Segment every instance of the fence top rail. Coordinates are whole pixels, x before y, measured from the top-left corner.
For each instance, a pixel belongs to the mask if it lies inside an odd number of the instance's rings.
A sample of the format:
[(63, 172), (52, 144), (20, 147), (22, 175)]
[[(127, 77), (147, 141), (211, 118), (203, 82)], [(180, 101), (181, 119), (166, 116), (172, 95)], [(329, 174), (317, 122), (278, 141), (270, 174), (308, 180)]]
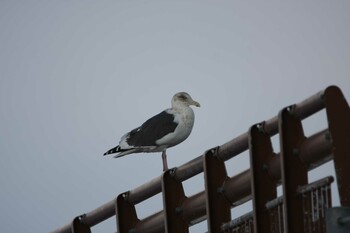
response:
[[(294, 105), (290, 106), (291, 111), (299, 118), (303, 120), (304, 119), (321, 110), (325, 107), (324, 100), (329, 92), (341, 92), (337, 86), (330, 86), (325, 89)], [(161, 192), (161, 176), (159, 176), (125, 193), (124, 192), (125, 197), (130, 203), (137, 204)], [(248, 149), (248, 132), (246, 132), (218, 147), (218, 156), (225, 161), (232, 158)], [(81, 221), (89, 226), (93, 226), (115, 215), (115, 198), (99, 207), (81, 216)], [(203, 154), (180, 166), (174, 169), (175, 177), (180, 181), (184, 181), (202, 172), (203, 172)], [(261, 127), (266, 133), (272, 136), (278, 133), (278, 116), (276, 116), (261, 123)], [(52, 232), (53, 233), (60, 233), (71, 232), (71, 222)]]

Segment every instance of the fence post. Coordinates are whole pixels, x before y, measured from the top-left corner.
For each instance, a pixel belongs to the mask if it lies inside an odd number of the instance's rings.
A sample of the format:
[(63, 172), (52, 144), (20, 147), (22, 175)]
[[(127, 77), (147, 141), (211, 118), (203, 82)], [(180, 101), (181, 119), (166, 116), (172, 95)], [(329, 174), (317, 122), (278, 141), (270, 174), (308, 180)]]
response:
[(75, 218), (74, 218), (71, 225), (71, 232), (74, 233), (91, 233), (90, 227), (85, 224), (81, 221), (82, 217), (83, 216), (79, 216)]
[(204, 171), (205, 183), (206, 205), (207, 218), (208, 228), (208, 232), (220, 232), (221, 226), (222, 224), (231, 221), (231, 204), (225, 197), (224, 183), (228, 178), (225, 166), (224, 161), (217, 156), (218, 148), (214, 148), (206, 152), (204, 156)]
[(182, 217), (183, 208), (182, 205), (184, 201), (187, 197), (185, 196), (183, 187), (181, 182), (176, 179), (174, 175), (176, 170), (172, 169), (164, 172), (162, 178), (162, 185), (163, 199), (165, 222), (165, 233), (189, 233), (189, 228), (188, 223), (186, 223)]
[(349, 170), (350, 162), (350, 109), (341, 91), (338, 87), (332, 86), (326, 89), (324, 93), (324, 98), (330, 134), (331, 139), (333, 143), (333, 157), (335, 168), (341, 205), (344, 206), (350, 207), (350, 168)]
[(266, 207), (266, 203), (276, 198), (277, 197), (276, 186), (276, 181), (273, 180), (269, 174), (269, 170), (268, 163), (274, 157), (271, 141), (269, 135), (264, 132), (263, 129), (262, 124), (258, 124), (252, 126), (249, 131), (249, 143), (250, 159), (251, 179), (252, 195), (253, 205), (254, 227), (254, 233), (267, 233), (271, 232), (271, 225), (270, 221), (269, 214)]
[(117, 227), (118, 233), (129, 233), (129, 230), (134, 229), (139, 220), (137, 217), (135, 206), (127, 201), (127, 198), (128, 192), (126, 192), (119, 195), (118, 196), (115, 203), (116, 213)]
[(281, 173), (283, 189), (284, 221), (285, 233), (296, 233), (294, 232), (302, 233), (304, 232), (303, 223), (303, 213), (302, 198), (297, 193), (298, 186), (307, 184), (307, 165), (303, 163), (299, 156), (300, 154), (300, 147), (305, 138), (301, 122), (293, 113), (294, 105), (281, 110), (279, 114), (279, 126), (281, 154)]

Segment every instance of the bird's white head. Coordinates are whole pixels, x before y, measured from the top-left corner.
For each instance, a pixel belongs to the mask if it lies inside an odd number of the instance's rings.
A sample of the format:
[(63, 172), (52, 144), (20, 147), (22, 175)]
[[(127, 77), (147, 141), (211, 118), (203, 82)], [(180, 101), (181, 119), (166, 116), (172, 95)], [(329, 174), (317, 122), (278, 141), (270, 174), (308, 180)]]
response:
[(172, 107), (174, 108), (178, 107), (187, 106), (193, 105), (197, 107), (200, 107), (200, 104), (196, 101), (194, 101), (190, 95), (188, 93), (184, 92), (180, 92), (176, 94), (175, 94), (172, 99)]

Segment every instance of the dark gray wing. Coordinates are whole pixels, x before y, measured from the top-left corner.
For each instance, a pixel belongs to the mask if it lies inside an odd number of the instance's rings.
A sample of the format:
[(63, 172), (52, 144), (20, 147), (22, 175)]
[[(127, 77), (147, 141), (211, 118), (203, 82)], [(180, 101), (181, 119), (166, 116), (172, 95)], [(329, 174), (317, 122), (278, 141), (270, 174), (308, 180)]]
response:
[(174, 132), (178, 124), (174, 122), (174, 115), (167, 112), (168, 111), (163, 111), (148, 120), (139, 127), (131, 131), (128, 136), (126, 141), (130, 145), (138, 147), (147, 146), (157, 146), (156, 141), (159, 139), (172, 132)]

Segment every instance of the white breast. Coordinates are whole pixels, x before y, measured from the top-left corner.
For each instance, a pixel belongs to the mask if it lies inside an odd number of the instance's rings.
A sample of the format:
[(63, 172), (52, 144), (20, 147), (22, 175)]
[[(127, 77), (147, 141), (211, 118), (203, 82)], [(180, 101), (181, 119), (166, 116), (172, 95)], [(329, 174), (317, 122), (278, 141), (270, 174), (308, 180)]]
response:
[(178, 123), (178, 125), (173, 133), (171, 133), (156, 141), (157, 145), (169, 145), (166, 147), (171, 147), (176, 145), (187, 139), (191, 132), (194, 124), (194, 114), (193, 110), (189, 107), (188, 108), (187, 106), (180, 109), (174, 110), (175, 109), (168, 110), (170, 114), (171, 113), (175, 115), (175, 116), (174, 122)]

